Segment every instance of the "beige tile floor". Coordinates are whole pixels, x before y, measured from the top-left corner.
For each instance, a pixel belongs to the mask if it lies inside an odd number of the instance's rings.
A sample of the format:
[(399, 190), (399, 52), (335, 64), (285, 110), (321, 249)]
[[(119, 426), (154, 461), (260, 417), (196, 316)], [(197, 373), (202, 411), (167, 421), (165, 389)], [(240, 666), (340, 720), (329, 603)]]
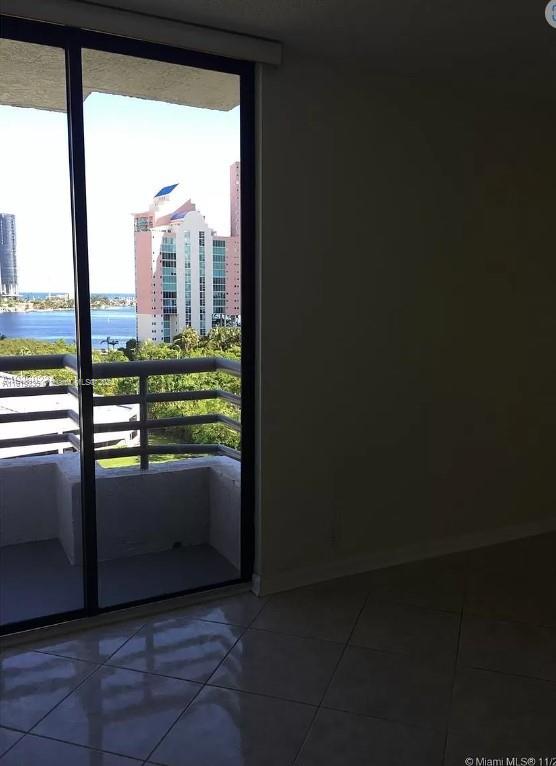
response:
[(390, 568), (281, 594), (260, 601), (248, 593), (145, 619), (72, 634), (4, 654), (2, 661), (0, 717), (0, 766), (132, 766), (139, 763), (183, 766), (463, 766), (466, 758), (556, 757), (556, 533), (463, 554)]

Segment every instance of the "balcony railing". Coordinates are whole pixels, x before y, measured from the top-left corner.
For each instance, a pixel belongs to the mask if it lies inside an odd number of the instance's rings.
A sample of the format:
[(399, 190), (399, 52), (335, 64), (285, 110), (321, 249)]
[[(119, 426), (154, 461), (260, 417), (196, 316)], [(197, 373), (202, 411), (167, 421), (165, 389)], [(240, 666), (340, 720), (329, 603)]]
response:
[[(180, 443), (157, 445), (149, 443), (148, 434), (151, 430), (210, 424), (219, 424), (241, 433), (240, 421), (218, 413), (209, 414), (154, 418), (149, 417), (148, 409), (150, 404), (165, 402), (196, 401), (219, 398), (240, 408), (242, 398), (238, 395), (221, 389), (158, 392), (149, 390), (149, 378), (157, 376), (218, 372), (224, 372), (237, 377), (241, 377), (241, 364), (237, 361), (219, 357), (195, 357), (183, 359), (149, 360), (122, 362), (101, 362), (93, 364), (93, 381), (121, 378), (138, 379), (138, 394), (94, 395), (93, 402), (94, 408), (110, 405), (139, 405), (139, 417), (135, 420), (100, 422), (94, 422), (94, 434), (135, 430), (139, 431), (139, 445), (129, 447), (95, 448), (95, 458), (131, 457), (139, 456), (141, 469), (149, 468), (149, 455), (166, 454), (205, 454), (222, 455), (240, 460), (240, 451), (222, 444)], [(78, 451), (80, 447), (78, 407), (64, 409), (46, 409), (28, 412), (14, 412), (0, 415), (0, 424), (69, 419), (75, 424), (75, 428), (64, 429), (63, 433), (50, 433), (0, 439), (0, 449), (64, 443)], [(0, 372), (13, 373), (41, 370), (65, 369), (77, 374), (77, 358), (70, 354), (55, 355), (0, 356)], [(55, 396), (70, 394), (78, 402), (78, 387), (72, 384), (0, 388), (0, 399), (12, 397)]]

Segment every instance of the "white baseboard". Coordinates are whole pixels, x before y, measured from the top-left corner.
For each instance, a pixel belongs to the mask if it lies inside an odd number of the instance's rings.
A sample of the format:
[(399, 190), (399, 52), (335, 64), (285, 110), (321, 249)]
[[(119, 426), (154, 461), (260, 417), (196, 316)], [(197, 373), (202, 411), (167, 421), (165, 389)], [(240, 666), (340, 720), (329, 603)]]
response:
[(252, 591), (257, 595), (262, 596), (319, 582), (391, 566), (498, 544), (549, 532), (556, 531), (556, 517), (551, 517), (540, 521), (448, 537), (419, 543), (385, 551), (298, 568), (267, 575), (254, 574), (252, 584)]

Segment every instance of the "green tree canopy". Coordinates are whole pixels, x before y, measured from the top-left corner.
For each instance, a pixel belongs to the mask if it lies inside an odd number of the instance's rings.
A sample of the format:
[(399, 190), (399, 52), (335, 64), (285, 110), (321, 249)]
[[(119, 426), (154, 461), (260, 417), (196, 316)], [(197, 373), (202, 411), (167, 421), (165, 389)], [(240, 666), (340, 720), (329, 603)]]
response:
[(182, 329), (180, 333), (173, 338), (173, 346), (178, 349), (186, 353), (189, 353), (198, 349), (200, 344), (200, 336), (194, 328), (188, 327)]

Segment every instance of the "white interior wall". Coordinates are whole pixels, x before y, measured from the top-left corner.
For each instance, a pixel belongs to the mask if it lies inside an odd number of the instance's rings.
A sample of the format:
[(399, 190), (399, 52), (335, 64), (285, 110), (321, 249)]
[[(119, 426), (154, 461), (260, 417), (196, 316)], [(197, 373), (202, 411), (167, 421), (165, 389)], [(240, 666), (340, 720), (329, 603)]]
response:
[(556, 263), (554, 255), (555, 106), (501, 97), (477, 87), (459, 90), (392, 78), (380, 80), (288, 52), (281, 68), (264, 67), (259, 80), (260, 139), (259, 168), (261, 280), (260, 311), (260, 503), (258, 568), (264, 591), (378, 564), (471, 546), (555, 526), (556, 493), (553, 440), (556, 423)]

